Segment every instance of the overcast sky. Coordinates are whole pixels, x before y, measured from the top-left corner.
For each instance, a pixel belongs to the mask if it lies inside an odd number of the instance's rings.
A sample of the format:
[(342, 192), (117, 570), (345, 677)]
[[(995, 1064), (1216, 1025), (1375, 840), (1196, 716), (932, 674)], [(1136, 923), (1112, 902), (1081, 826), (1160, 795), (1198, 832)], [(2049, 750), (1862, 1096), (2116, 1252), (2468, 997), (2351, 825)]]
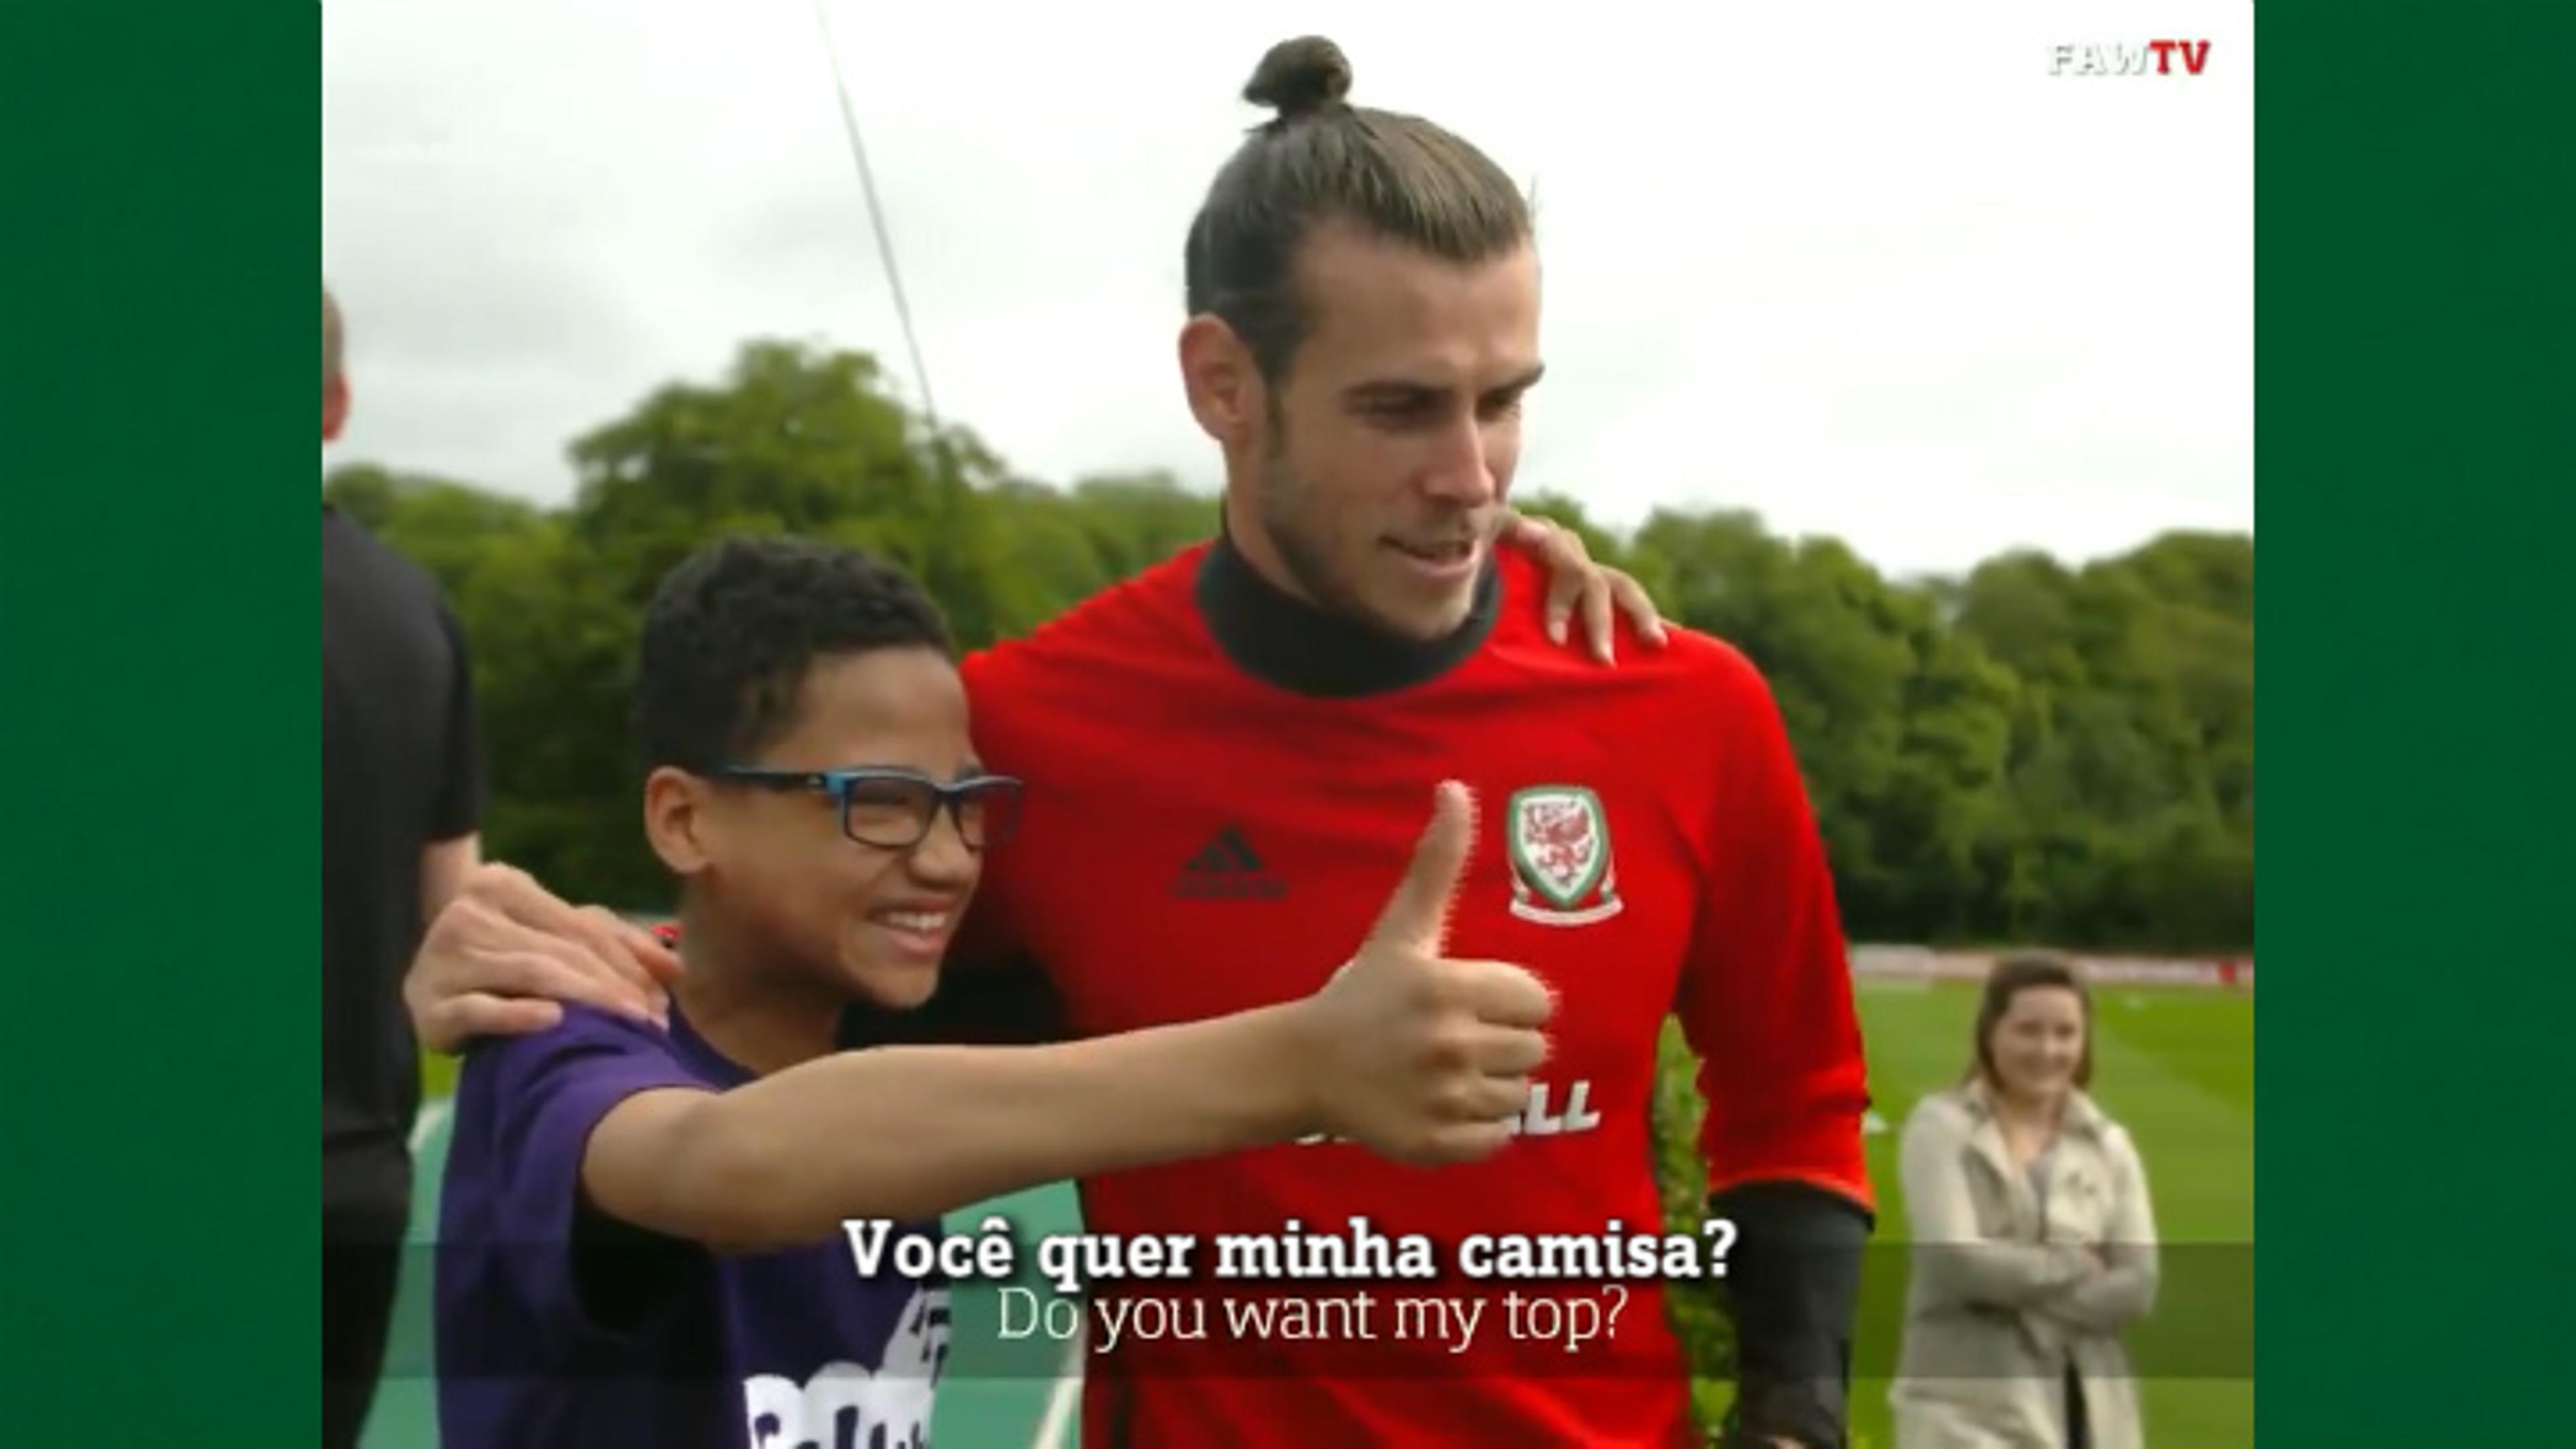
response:
[[(1535, 398), (1519, 488), (1568, 491), (1621, 527), (1661, 505), (1751, 507), (1786, 533), (1834, 533), (1894, 571), (1954, 570), (2013, 545), (2091, 558), (2173, 527), (2252, 529), (2252, 6), (2245, 0), (1724, 5), (1553, 4), (1512, 22), (1493, 6), (1095, 3), (1080, 7), (885, 7), (827, 0), (942, 414), (975, 429), (1023, 474), (1055, 481), (1156, 466), (1213, 488), (1215, 457), (1184, 411), (1173, 361), (1183, 232), (1215, 168), (1261, 114), (1234, 98), (1266, 46), (1296, 33), (1329, 34), (1352, 57), (1355, 102), (1427, 115), (1473, 140), (1539, 191), (1548, 379)], [(874, 351), (914, 385), (841, 125), (814, 0), (338, 0), (324, 8), (324, 264), (350, 320), (356, 415), (326, 464), (367, 459), (561, 503), (571, 491), (565, 444), (672, 379), (715, 380), (746, 336), (779, 335)], [(2200, 76), (2052, 76), (2055, 45), (2211, 40)]]

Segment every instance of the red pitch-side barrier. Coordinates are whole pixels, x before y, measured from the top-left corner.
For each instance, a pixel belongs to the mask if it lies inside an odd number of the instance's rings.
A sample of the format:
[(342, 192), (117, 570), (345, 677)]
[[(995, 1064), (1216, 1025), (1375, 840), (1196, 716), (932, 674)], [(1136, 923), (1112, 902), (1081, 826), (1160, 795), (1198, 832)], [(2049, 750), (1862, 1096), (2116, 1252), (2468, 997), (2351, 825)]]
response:
[[(2097, 956), (2074, 953), (2069, 957), (2089, 982), (2189, 986), (2250, 992), (2254, 985), (2254, 963), (2252, 957), (2172, 958)], [(1983, 980), (1997, 956), (1990, 952), (1949, 952), (1914, 946), (1856, 945), (1850, 950), (1854, 974), (1877, 979)]]

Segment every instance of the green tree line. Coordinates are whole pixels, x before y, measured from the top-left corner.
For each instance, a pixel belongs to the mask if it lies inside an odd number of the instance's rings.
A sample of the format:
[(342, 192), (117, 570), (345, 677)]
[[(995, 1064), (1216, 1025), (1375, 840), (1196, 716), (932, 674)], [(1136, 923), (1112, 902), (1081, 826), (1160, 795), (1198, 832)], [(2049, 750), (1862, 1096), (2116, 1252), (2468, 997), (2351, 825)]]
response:
[[(1637, 574), (1670, 618), (1732, 642), (1764, 669), (1778, 694), (1827, 838), (1855, 939), (1941, 943), (2014, 941), (2109, 949), (2244, 950), (2253, 936), (2253, 547), (2250, 537), (2172, 532), (2124, 556), (2073, 567), (2033, 551), (2002, 554), (1959, 578), (1892, 580), (1833, 538), (1781, 538), (1748, 512), (1663, 510), (1626, 536), (1593, 524), (1573, 498), (1545, 494), (1522, 505), (1579, 528), (1596, 556)], [(625, 725), (633, 648), (642, 607), (663, 570), (718, 533), (783, 531), (832, 538), (882, 553), (924, 580), (969, 648), (1009, 637), (1214, 531), (1215, 503), (1166, 474), (1089, 478), (1061, 488), (1018, 476), (963, 427), (933, 434), (871, 356), (758, 340), (716, 385), (671, 384), (570, 445), (579, 487), (567, 507), (545, 509), (464, 483), (350, 464), (327, 476), (325, 496), (433, 573), (468, 631), (491, 766), (487, 846), (575, 898), (662, 909), (669, 887), (637, 829), (637, 777)]]

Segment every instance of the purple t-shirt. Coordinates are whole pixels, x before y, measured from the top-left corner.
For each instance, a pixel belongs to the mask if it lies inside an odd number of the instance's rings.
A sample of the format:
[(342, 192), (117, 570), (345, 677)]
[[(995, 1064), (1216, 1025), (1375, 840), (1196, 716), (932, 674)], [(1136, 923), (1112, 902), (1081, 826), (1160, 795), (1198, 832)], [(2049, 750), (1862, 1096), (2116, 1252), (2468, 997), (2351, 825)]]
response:
[(874, 1279), (862, 1277), (850, 1236), (785, 1251), (731, 1258), (611, 1220), (585, 1204), (579, 1186), (580, 1162), (590, 1131), (617, 1102), (638, 1091), (677, 1086), (729, 1090), (754, 1075), (718, 1054), (673, 1011), (670, 1034), (574, 1005), (554, 1030), (476, 1044), (463, 1064), (444, 1179), (436, 1278), (440, 1418), (443, 1449), (716, 1449), (919, 1449), (927, 1441), (935, 1377), (946, 1350), (950, 1311), (945, 1286), (896, 1273), (892, 1241), (936, 1228), (920, 1223), (890, 1233)]

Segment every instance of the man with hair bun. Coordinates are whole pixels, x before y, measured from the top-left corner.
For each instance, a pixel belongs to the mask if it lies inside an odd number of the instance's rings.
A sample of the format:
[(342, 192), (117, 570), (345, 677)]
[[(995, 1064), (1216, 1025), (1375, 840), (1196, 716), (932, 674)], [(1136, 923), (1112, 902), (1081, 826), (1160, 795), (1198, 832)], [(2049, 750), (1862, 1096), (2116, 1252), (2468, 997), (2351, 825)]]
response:
[[(1223, 536), (981, 662), (978, 729), (989, 750), (1050, 790), (1049, 819), (988, 882), (987, 937), (1042, 960), (1077, 1032), (1116, 1032), (1300, 996), (1404, 860), (1425, 788), (1444, 776), (1470, 783), (1482, 804), (1473, 861), (1451, 903), (1449, 954), (1523, 964), (1558, 995), (1550, 1052), (1504, 1152), (1428, 1175), (1329, 1141), (1090, 1178), (1082, 1185), (1087, 1228), (1114, 1235), (1333, 1232), (1361, 1216), (1377, 1234), (1427, 1234), (1450, 1263), (1468, 1236), (1654, 1231), (1661, 1218), (1648, 1123), (1660, 1023), (1676, 1011), (1701, 1059), (1711, 1212), (1738, 1224), (1727, 1286), (1741, 1347), (1730, 1443), (1841, 1449), (1859, 1256), (1875, 1211), (1862, 1153), (1865, 1071), (1830, 870), (1778, 711), (1758, 671), (1732, 647), (1684, 629), (1613, 673), (1580, 668), (1510, 603), (1539, 585), (1526, 562), (1491, 547), (1519, 461), (1526, 401), (1540, 378), (1539, 269), (1525, 197), (1484, 152), (1428, 120), (1350, 104), (1351, 64), (1330, 40), (1306, 36), (1267, 54), (1243, 94), (1277, 112), (1221, 167), (1187, 235), (1180, 369), (1190, 409), (1227, 464)], [(1390, 1291), (1493, 1299), (1472, 1346), (1379, 1336), (1363, 1343), (1127, 1341), (1087, 1360), (1086, 1443), (1095, 1446), (1515, 1445), (1672, 1446), (1691, 1440), (1686, 1369), (1653, 1281), (1633, 1281), (1614, 1336), (1568, 1357), (1561, 1343), (1512, 1343), (1504, 1294), (1601, 1302), (1603, 1284), (1451, 1280)], [(1255, 1284), (1256, 1290), (1345, 1296), (1351, 1283)]]
[[(1831, 873), (1771, 691), (1739, 651), (1690, 631), (1612, 674), (1574, 668), (1506, 603), (1534, 585), (1527, 566), (1491, 548), (1540, 374), (1538, 257), (1521, 188), (1471, 143), (1419, 117), (1351, 105), (1351, 60), (1322, 36), (1302, 36), (1264, 56), (1243, 98), (1276, 111), (1219, 171), (1189, 231), (1180, 366), (1191, 412), (1226, 459), (1225, 538), (1060, 621), (1032, 647), (988, 661), (980, 726), (993, 750), (1056, 784), (1061, 816), (1116, 818), (1113, 833), (1057, 832), (997, 870), (989, 918), (1045, 964), (1079, 1031), (1115, 1031), (1299, 993), (1320, 947), (1350, 928), (1401, 851), (1425, 781), (1458, 775), (1485, 802), (1475, 859), (1450, 912), (1450, 952), (1525, 964), (1557, 991), (1550, 1052), (1510, 1151), (1428, 1176), (1331, 1144), (1089, 1178), (1083, 1216), (1094, 1232), (1266, 1232), (1287, 1221), (1429, 1235), (1450, 1255), (1467, 1235), (1650, 1230), (1660, 1219), (1648, 1124), (1659, 1026), (1675, 1010), (1701, 1058), (1711, 1212), (1739, 1226), (1725, 1281), (1739, 1336), (1739, 1390), (1727, 1444), (1844, 1445), (1852, 1310), (1874, 1206), (1861, 1146), (1868, 1091)], [(1086, 1444), (1686, 1444), (1688, 1375), (1651, 1281), (1634, 1281), (1613, 1342), (1532, 1355), (1489, 1326), (1462, 1355), (1443, 1343), (1261, 1344), (1299, 1370), (1258, 1369), (1217, 1343), (1129, 1343), (1090, 1361)], [(1281, 897), (1161, 902), (1156, 875), (1218, 840), (1247, 846)], [(1209, 962), (1194, 980), (1136, 981), (1138, 959)], [(1513, 1292), (1598, 1301), (1603, 1284), (1509, 1284)]]
[[(1450, 1265), (1469, 1236), (1654, 1232), (1662, 1219), (1648, 1125), (1661, 1023), (1677, 1013), (1701, 1059), (1711, 1210), (1738, 1225), (1725, 1284), (1741, 1344), (1729, 1445), (1843, 1449), (1857, 1263), (1875, 1211), (1861, 1151), (1866, 1077), (1832, 879), (1779, 712), (1759, 672), (1729, 645), (1689, 631), (1622, 630), (1655, 643), (1603, 671), (1554, 642), (1536, 606), (1549, 580), (1505, 535), (1528, 395), (1540, 380), (1538, 264), (1526, 199), (1481, 150), (1424, 119), (1350, 105), (1351, 65), (1332, 42), (1308, 36), (1272, 49), (1244, 93), (1275, 112), (1221, 168), (1188, 232), (1178, 360), (1187, 406), (1226, 464), (1221, 534), (964, 665), (982, 755), (1029, 783), (1014, 849), (994, 859), (938, 997), (896, 1020), (852, 1020), (844, 1040), (1003, 1039), (1028, 1028), (1009, 1003), (1045, 1000), (1084, 1038), (1194, 1021), (1310, 996), (1369, 927), (1417, 842), (1435, 785), (1460, 780), (1478, 802), (1461, 861), (1433, 951), (1465, 972), (1479, 959), (1521, 965), (1553, 991), (1547, 1056), (1493, 1130), (1510, 1140), (1479, 1160), (1426, 1169), (1321, 1139), (1084, 1179), (1087, 1230), (1124, 1238), (1342, 1232), (1355, 1217), (1384, 1237), (1426, 1236)], [(1266, 1300), (1429, 1297), (1483, 1305), (1473, 1342), (1390, 1331), (1339, 1342), (1226, 1332), (1221, 1302), (1205, 1339), (1137, 1339), (1085, 1356), (1084, 1442), (1094, 1449), (1305, 1449), (1311, 1445), (1684, 1447), (1693, 1441), (1686, 1366), (1653, 1280), (1631, 1280), (1613, 1332), (1578, 1351), (1507, 1331), (1513, 1305), (1599, 1309), (1604, 1283), (1463, 1278), (1110, 1284), (1094, 1291)], [(416, 1011), (522, 989), (434, 940), (413, 973)]]

